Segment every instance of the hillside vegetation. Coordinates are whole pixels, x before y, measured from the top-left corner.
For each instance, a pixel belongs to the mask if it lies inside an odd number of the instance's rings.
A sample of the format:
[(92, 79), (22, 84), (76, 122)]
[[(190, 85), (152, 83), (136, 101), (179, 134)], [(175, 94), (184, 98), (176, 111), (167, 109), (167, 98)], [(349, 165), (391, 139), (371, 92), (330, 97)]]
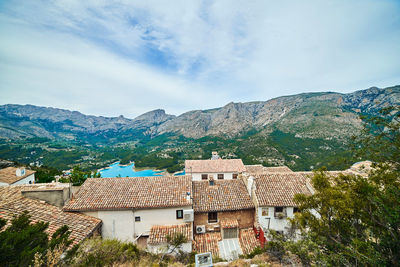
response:
[[(182, 169), (184, 159), (200, 159), (209, 158), (212, 151), (216, 150), (225, 158), (242, 158), (245, 164), (254, 164), (259, 163), (267, 166), (286, 165), (295, 170), (309, 170), (325, 166), (329, 169), (344, 169), (354, 160), (346, 151), (351, 142), (351, 136), (358, 134), (363, 127), (359, 115), (374, 116), (383, 107), (400, 104), (400, 85), (384, 89), (372, 88), (355, 92), (350, 94), (329, 93), (311, 93), (281, 97), (267, 101), (240, 103), (230, 103), (223, 107), (209, 110), (190, 111), (179, 116), (168, 115), (162, 110), (157, 110), (146, 113), (134, 119), (127, 119), (122, 116), (114, 118), (87, 116), (79, 112), (26, 105), (0, 105), (0, 158), (16, 161), (26, 164), (42, 164), (59, 169), (67, 169), (79, 164), (84, 169), (93, 169), (105, 166), (119, 159), (123, 164), (134, 160), (137, 167), (149, 167), (163, 169), (173, 172)], [(336, 160), (339, 155), (342, 160)]]

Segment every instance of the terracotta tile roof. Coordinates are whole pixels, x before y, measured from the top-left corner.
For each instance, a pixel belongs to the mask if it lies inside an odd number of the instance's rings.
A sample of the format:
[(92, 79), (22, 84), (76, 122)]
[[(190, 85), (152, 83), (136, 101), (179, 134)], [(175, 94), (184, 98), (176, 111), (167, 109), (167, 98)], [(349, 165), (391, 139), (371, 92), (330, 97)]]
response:
[(245, 185), (242, 180), (214, 180), (215, 185), (210, 186), (208, 181), (193, 181), (194, 194), (193, 192), (194, 210), (196, 212), (223, 211), (235, 210), (250, 209), (255, 207), (249, 195)]
[(269, 172), (273, 173), (280, 172), (278, 173), (285, 172), (293, 172), (289, 167), (285, 166), (279, 166), (277, 167), (265, 167), (265, 172)]
[(254, 180), (256, 189), (255, 188), (255, 192), (259, 205), (260, 206), (296, 206), (293, 200), (294, 195), (300, 193), (311, 194), (310, 188), (307, 183), (307, 179), (306, 175), (292, 172), (293, 173), (270, 173), (266, 174), (256, 175)]
[(0, 182), (6, 183), (8, 184), (12, 184), (29, 176), (35, 173), (35, 171), (25, 169), (25, 175), (21, 176), (17, 176), (16, 173), (16, 172), (18, 168), (12, 167), (6, 167), (8, 168), (0, 169)]
[(252, 252), (256, 247), (260, 247), (260, 244), (258, 240), (256, 239), (254, 230), (251, 228), (247, 228), (249, 229), (240, 229), (239, 238), (240, 245), (242, 250), (243, 254), (248, 254)]
[(192, 172), (195, 173), (211, 173), (236, 172), (240, 173), (246, 170), (244, 165), (241, 159), (220, 159), (216, 160), (185, 160), (185, 170), (188, 174)]
[(221, 229), (222, 228), (237, 228), (239, 227), (238, 220), (234, 219), (222, 219), (220, 222)]
[(193, 243), (193, 250), (197, 252), (198, 253), (212, 252), (213, 256), (217, 255), (218, 257), (219, 253), (219, 250), (218, 243), (222, 238), (221, 239), (221, 234), (220, 232), (217, 232), (213, 233), (207, 233), (203, 234), (195, 235), (195, 239)]
[(187, 242), (192, 241), (192, 235), (193, 237), (191, 223), (184, 223), (186, 224), (168, 225), (156, 225), (151, 227), (150, 233), (148, 241), (149, 244), (156, 244), (165, 243), (167, 242), (166, 237), (168, 235), (172, 236), (175, 234), (180, 233), (184, 235), (187, 239), (189, 241)]
[(265, 167), (259, 164), (260, 165), (245, 165), (246, 169), (246, 173), (253, 175), (258, 174), (272, 173), (281, 172), (293, 172), (290, 168), (286, 166), (270, 167)]
[(263, 165), (259, 164), (257, 165), (245, 165), (246, 171), (248, 173), (264, 173), (265, 171), (264, 172), (265, 167)]
[(192, 205), (191, 199), (187, 200), (187, 191), (192, 195), (191, 176), (155, 176), (152, 177), (116, 178), (90, 178), (85, 181), (76, 195), (64, 208), (64, 210), (71, 211), (109, 210), (122, 209), (136, 209), (153, 208), (172, 207), (187, 206)]
[(58, 228), (64, 225), (67, 225), (71, 231), (70, 238), (74, 241), (71, 246), (76, 244), (88, 237), (101, 226), (101, 220), (87, 215), (76, 213), (65, 212), (61, 209), (55, 206), (41, 202), (41, 201), (23, 197), (21, 191), (24, 190), (34, 189), (44, 184), (37, 184), (35, 185), (16, 185), (0, 187), (0, 218), (8, 220), (8, 225), (10, 224), (10, 220), (24, 211), (28, 211), (31, 218), (32, 222), (44, 221), (49, 223), (49, 228), (46, 230), (50, 237)]

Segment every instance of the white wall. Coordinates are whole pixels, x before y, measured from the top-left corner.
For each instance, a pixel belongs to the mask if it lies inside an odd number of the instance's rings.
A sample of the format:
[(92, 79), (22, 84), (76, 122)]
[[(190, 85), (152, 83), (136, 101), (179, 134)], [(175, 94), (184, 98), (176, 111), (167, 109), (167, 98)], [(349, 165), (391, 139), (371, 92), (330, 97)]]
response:
[[(289, 221), (286, 219), (293, 217), (293, 207), (286, 207), (286, 211), (287, 217), (286, 217), (282, 219), (275, 218), (274, 213), (274, 207), (265, 207), (263, 208), (268, 208), (268, 216), (262, 216), (262, 207), (258, 207), (258, 219), (260, 224), (264, 230), (272, 229), (270, 230), (281, 231), (287, 231), (287, 229), (290, 225)], [(269, 221), (269, 228), (268, 227), (268, 219)]]
[[(233, 173), (232, 172), (228, 173), (218, 172), (220, 173), (193, 173), (192, 176), (192, 180), (195, 181), (200, 181), (202, 180), (201, 176), (203, 175), (201, 174), (213, 175), (214, 179), (214, 180), (218, 180), (218, 174), (224, 174), (224, 180), (231, 180), (232, 178)], [(191, 173), (187, 173), (188, 175)]]
[(134, 210), (134, 216), (141, 216), (141, 222), (135, 222), (135, 229), (136, 235), (143, 233), (146, 235), (148, 235), (152, 226), (155, 225), (164, 225), (179, 224), (184, 223), (183, 219), (176, 219), (176, 210), (186, 210), (191, 209), (191, 206), (184, 207), (165, 208), (161, 209), (152, 209)]
[[(134, 241), (138, 235), (142, 234), (145, 235), (149, 235), (151, 227), (154, 225), (167, 225), (184, 223), (183, 219), (176, 219), (176, 210), (184, 210), (191, 209), (190, 205), (185, 207), (180, 207), (157, 209), (129, 210), (109, 211), (105, 211), (83, 212), (84, 214), (98, 218), (102, 220), (102, 237), (107, 238), (116, 238), (125, 241)], [(135, 222), (135, 216), (140, 216), (141, 222)]]
[(28, 176), (23, 179), (18, 181), (14, 183), (13, 184), (13, 185), (24, 184), (29, 184), (30, 181), (32, 185), (33, 183), (34, 185), (35, 180), (34, 178), (34, 174), (32, 174)]
[(103, 223), (102, 226), (102, 238), (115, 238), (124, 241), (132, 241), (135, 239), (134, 230), (134, 218), (132, 210), (122, 210), (120, 211), (103, 211), (87, 212), (83, 212), (87, 215), (95, 217), (101, 219)]
[[(162, 243), (164, 244), (160, 244), (154, 245), (148, 244), (148, 249), (150, 252), (158, 254), (159, 253), (165, 253), (166, 251), (166, 243)], [(192, 250), (192, 242), (190, 241), (191, 242), (184, 243), (180, 249), (181, 250), (187, 253), (190, 253)], [(175, 254), (179, 251), (176, 251), (176, 252), (172, 254)]]

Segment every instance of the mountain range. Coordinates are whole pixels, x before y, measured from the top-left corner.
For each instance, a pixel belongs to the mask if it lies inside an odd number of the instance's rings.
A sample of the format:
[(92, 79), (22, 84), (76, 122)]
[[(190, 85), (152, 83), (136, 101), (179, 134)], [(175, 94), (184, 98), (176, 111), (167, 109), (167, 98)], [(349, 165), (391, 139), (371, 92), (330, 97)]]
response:
[[(305, 149), (303, 143), (319, 143), (318, 147), (332, 147), (326, 150), (336, 151), (336, 147), (345, 147), (350, 137), (360, 132), (362, 125), (359, 115), (376, 115), (381, 108), (400, 104), (400, 85), (381, 89), (375, 87), (346, 94), (331, 92), (309, 93), (280, 97), (265, 101), (238, 103), (231, 102), (222, 107), (205, 110), (193, 110), (177, 116), (168, 114), (162, 109), (152, 110), (133, 119), (122, 117), (109, 117), (85, 115), (79, 112), (47, 107), (10, 104), (0, 106), (0, 138), (7, 142), (37, 138), (45, 138), (54, 142), (75, 142), (91, 144), (115, 144), (127, 142), (138, 142), (145, 146), (152, 146), (151, 151), (165, 154), (165, 150), (184, 151), (186, 157), (200, 157), (206, 153), (204, 149), (197, 154), (190, 155), (188, 139), (195, 143), (201, 148), (207, 147), (207, 154), (212, 147), (207, 140), (221, 140), (229, 144), (246, 145), (252, 152), (257, 146), (266, 152), (252, 153), (260, 156), (244, 155), (241, 148), (215, 143), (215, 149), (220, 149), (228, 157), (238, 156), (249, 157), (248, 162), (270, 164), (290, 164), (305, 156), (297, 150), (293, 159), (289, 159), (290, 154), (285, 147), (290, 143), (302, 143), (299, 146)], [(290, 137), (290, 141), (281, 139)], [(163, 138), (162, 144), (155, 140), (160, 140)], [(4, 157), (0, 150), (0, 157)]]
[(180, 134), (186, 137), (198, 138), (206, 136), (223, 136), (234, 137), (253, 129), (258, 130), (274, 128), (287, 132), (292, 132), (304, 137), (340, 138), (344, 136), (347, 137), (360, 129), (361, 125), (359, 115), (375, 113), (384, 107), (400, 103), (400, 86), (388, 87), (390, 88), (381, 89), (374, 87), (348, 94), (343, 94), (330, 92), (322, 93), (307, 93), (296, 95), (280, 97), (266, 101), (262, 101), (242, 103), (230, 103), (220, 108), (190, 111), (178, 116), (168, 115), (161, 109), (154, 110), (141, 115), (133, 119), (129, 119), (122, 116), (116, 117), (109, 117), (85, 115), (77, 111), (72, 111), (48, 107), (40, 107), (32, 105), (21, 105), (9, 104), (0, 106), (0, 137), (12, 139), (24, 137), (75, 138), (83, 133), (95, 135), (112, 132), (124, 132), (129, 130), (142, 131), (146, 134), (154, 136), (166, 133)]

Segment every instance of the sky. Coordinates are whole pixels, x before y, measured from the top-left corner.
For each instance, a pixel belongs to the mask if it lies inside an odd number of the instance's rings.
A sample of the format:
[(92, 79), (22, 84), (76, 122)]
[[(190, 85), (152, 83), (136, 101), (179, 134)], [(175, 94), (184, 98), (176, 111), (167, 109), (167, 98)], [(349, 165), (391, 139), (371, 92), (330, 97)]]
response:
[(135, 117), (153, 109), (165, 109), (167, 113), (178, 115), (190, 110), (220, 107), (232, 102), (264, 101), (276, 97), (307, 92), (330, 91), (346, 93), (375, 86), (382, 88), (400, 84), (400, 1), (378, 0), (373, 1), (339, 0), (272, 1), (264, 0), (207, 1), (167, 0), (126, 1), (90, 0), (47, 1), (1, 0), (0, 8), (0, 104), (29, 104), (69, 109), (92, 115)]

